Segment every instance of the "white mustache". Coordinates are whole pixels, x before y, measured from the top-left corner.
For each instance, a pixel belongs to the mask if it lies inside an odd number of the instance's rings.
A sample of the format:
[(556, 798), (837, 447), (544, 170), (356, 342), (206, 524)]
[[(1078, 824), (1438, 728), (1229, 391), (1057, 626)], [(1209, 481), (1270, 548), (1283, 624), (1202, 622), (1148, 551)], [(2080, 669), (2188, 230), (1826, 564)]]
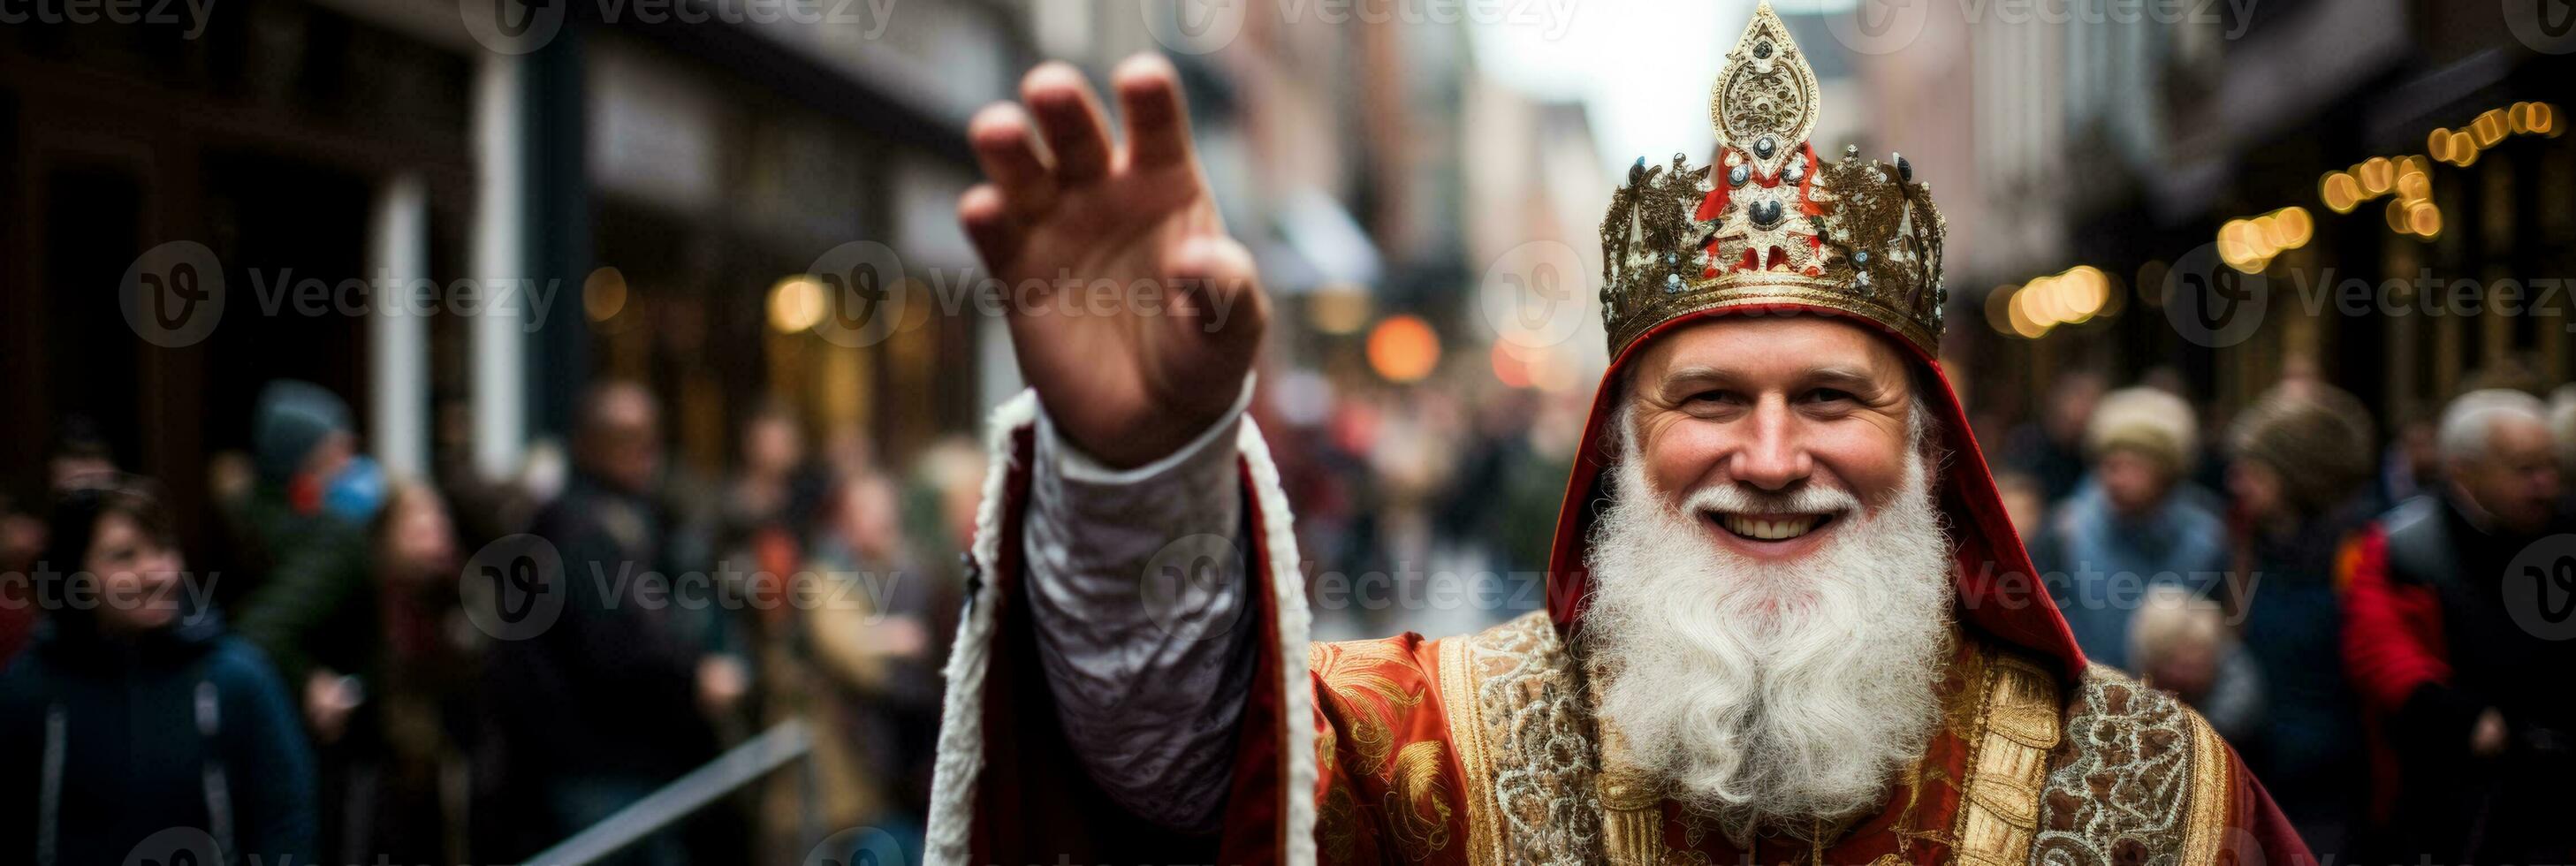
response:
[(1741, 514), (1834, 514), (1859, 511), (1861, 505), (1858, 499), (1846, 491), (1817, 485), (1803, 485), (1796, 489), (1782, 492), (1762, 491), (1737, 483), (1724, 483), (1693, 490), (1681, 506), (1684, 513), (1718, 512)]

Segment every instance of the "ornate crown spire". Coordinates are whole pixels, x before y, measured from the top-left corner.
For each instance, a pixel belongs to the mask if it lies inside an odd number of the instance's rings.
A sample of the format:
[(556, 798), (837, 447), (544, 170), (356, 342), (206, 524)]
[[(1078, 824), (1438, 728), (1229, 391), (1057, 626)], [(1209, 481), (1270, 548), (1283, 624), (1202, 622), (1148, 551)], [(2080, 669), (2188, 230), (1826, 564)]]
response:
[(1669, 166), (1651, 166), (1640, 157), (1613, 199), (1602, 229), (1604, 260), (1603, 313), (1613, 358), (1653, 327), (1683, 316), (1724, 308), (1790, 305), (1826, 308), (1866, 318), (1937, 356), (1946, 292), (1939, 283), (1944, 225), (1925, 184), (1913, 182), (1911, 167), (1900, 155), (1890, 165), (1859, 158), (1857, 147), (1847, 147), (1837, 162), (1821, 162), (1808, 140), (1822, 108), (1816, 77), (1782, 19), (1765, 2), (1760, 4), (1716, 79), (1709, 108), (1719, 144), (1717, 165), (1694, 168), (1678, 153)]

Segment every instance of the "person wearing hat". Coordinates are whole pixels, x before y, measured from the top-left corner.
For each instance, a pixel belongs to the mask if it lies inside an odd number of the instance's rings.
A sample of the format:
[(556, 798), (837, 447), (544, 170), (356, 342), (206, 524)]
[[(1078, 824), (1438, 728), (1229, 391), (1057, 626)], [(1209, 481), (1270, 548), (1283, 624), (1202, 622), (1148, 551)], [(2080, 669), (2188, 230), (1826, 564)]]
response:
[(230, 598), (240, 634), (267, 653), (292, 688), (319, 753), (326, 807), (319, 835), (326, 851), (363, 850), (364, 840), (348, 839), (372, 808), (363, 787), (350, 784), (382, 758), (381, 722), (367, 691), (381, 679), (383, 621), (366, 528), (383, 499), (384, 477), (374, 462), (359, 452), (350, 409), (339, 396), (312, 382), (280, 379), (264, 387), (255, 405), (252, 436), (255, 483), (232, 522), (244, 530), (244, 574), (230, 577), (244, 586), (217, 595)]
[(381, 501), (383, 480), (372, 461), (357, 452), (349, 408), (337, 395), (308, 381), (276, 380), (263, 389), (254, 410), (253, 455), (256, 482), (238, 523), (248, 531), (248, 573), (237, 579), (249, 586), (218, 595), (225, 598), (240, 592), (236, 619), (243, 634), (270, 654), (292, 682), (302, 683), (309, 673), (361, 673), (370, 665), (376, 640), (374, 599), (364, 528)]
[(2230, 436), (2233, 456), (2226, 470), (2238, 574), (2262, 575), (2258, 590), (2229, 597), (2242, 618), (2244, 644), (2264, 682), (2265, 722), (2246, 755), (2307, 841), (2325, 850), (2343, 850), (2366, 791), (2359, 708), (2342, 665), (2341, 587), (2335, 574), (2341, 548), (2380, 508), (2371, 482), (2376, 469), (2377, 443), (2371, 417), (2352, 394), (2317, 382), (2289, 382), (2269, 390), (2236, 417)]
[(2059, 505), (2033, 543), (2033, 556), (2077, 642), (2093, 660), (2130, 670), (2130, 626), (2150, 586), (2177, 583), (2211, 598), (2221, 592), (2229, 565), (2226, 528), (2208, 493), (2185, 480), (2198, 455), (2196, 416), (2187, 402), (2163, 390), (2139, 385), (2105, 394), (2089, 422), (2084, 441), (2093, 466), (2075, 492)]
[(1178, 288), (1178, 300), (1152, 314), (1075, 318), (1021, 304), (1008, 323), (1029, 393), (997, 410), (995, 465), (973, 555), (977, 575), (951, 659), (926, 862), (1531, 863), (2311, 863), (2254, 778), (2201, 718), (2178, 700), (2089, 662), (2038, 585), (1936, 356), (1944, 315), (1941, 218), (1906, 160), (1822, 159), (1808, 141), (1822, 103), (1815, 77), (1785, 23), (1764, 3), (1729, 54), (1708, 107), (1723, 146), (1714, 165), (1636, 163), (1603, 220), (1602, 316), (1610, 356), (1559, 511), (1543, 607), (1476, 634), (1309, 644), (1303, 574), (1277, 467), (1246, 409), (1267, 311), (1248, 252), (1226, 234), (1194, 160), (1172, 66), (1153, 57), (1125, 63), (1112, 78), (1127, 134), (1113, 147), (1094, 96), (1073, 67), (1048, 63), (1026, 77), (1022, 106), (988, 108), (968, 131), (991, 182), (965, 193), (960, 218), (993, 272), (1017, 285)]

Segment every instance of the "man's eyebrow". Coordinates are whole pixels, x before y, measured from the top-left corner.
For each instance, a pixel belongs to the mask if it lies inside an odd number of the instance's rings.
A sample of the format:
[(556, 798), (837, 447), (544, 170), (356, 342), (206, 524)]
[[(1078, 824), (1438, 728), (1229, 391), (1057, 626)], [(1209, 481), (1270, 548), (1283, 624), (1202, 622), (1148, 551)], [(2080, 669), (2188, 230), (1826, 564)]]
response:
[[(1806, 384), (1874, 394), (1886, 389), (1885, 384), (1864, 369), (1846, 366), (1820, 366), (1806, 369), (1798, 373), (1798, 380)], [(1667, 373), (1661, 381), (1665, 387), (1688, 384), (1740, 381), (1747, 376), (1743, 371), (1730, 368), (1700, 365), (1677, 368)]]
[[(1852, 366), (1813, 366), (1797, 373), (1800, 381), (1822, 381), (1842, 387), (1865, 387), (1878, 390), (1878, 376), (1870, 376), (1870, 371)], [(1730, 366), (1678, 366), (1664, 376), (1664, 384), (1672, 384), (1676, 381), (1738, 381), (1748, 375)]]
[(1884, 388), (1878, 379), (1859, 369), (1847, 367), (1817, 367), (1805, 371), (1801, 378), (1806, 382), (1837, 387), (1844, 390), (1876, 392)]
[(1701, 365), (1676, 368), (1668, 372), (1662, 379), (1662, 384), (1668, 387), (1685, 383), (1734, 381), (1743, 378), (1744, 374), (1739, 370)]

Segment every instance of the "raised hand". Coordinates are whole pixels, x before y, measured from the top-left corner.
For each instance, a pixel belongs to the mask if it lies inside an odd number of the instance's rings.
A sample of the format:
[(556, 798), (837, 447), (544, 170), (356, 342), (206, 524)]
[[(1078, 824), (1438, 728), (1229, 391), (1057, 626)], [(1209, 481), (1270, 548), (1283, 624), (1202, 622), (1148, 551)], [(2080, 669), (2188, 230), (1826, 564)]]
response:
[(1229, 409), (1257, 351), (1269, 311), (1248, 250), (1227, 236), (1196, 159), (1174, 67), (1158, 56), (1141, 55), (1121, 63), (1112, 78), (1127, 138), (1123, 146), (1111, 142), (1101, 106), (1081, 74), (1071, 65), (1051, 62), (1031, 70), (1021, 84), (1022, 106), (1000, 102), (981, 111), (970, 124), (969, 138), (989, 181), (966, 192), (958, 214), (987, 266), (1012, 292), (1009, 324), (1020, 368), (1062, 434), (1080, 449), (1114, 468), (1136, 466), (1173, 452)]

